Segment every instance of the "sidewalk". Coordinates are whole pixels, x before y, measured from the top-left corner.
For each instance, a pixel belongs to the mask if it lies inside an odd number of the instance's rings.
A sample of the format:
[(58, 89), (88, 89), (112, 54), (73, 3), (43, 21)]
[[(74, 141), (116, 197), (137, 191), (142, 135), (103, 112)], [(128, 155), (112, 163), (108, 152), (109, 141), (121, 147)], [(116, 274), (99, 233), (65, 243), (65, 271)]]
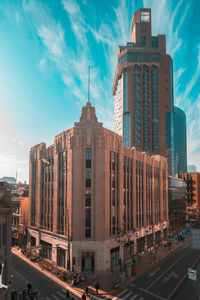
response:
[(172, 253), (178, 249), (178, 248), (183, 247), (188, 244), (189, 244), (190, 240), (190, 234), (189, 234), (185, 237), (185, 241), (177, 241), (172, 243), (170, 251), (169, 249), (164, 247), (164, 245), (160, 245), (158, 249), (157, 250), (156, 259), (154, 262), (154, 255), (155, 251), (154, 249), (153, 254), (151, 260), (150, 259), (150, 254), (149, 252), (145, 252), (139, 259), (137, 257), (135, 266), (136, 268), (136, 275), (132, 276), (124, 282), (125, 283), (118, 288), (114, 290), (114, 289), (108, 293), (101, 291), (100, 292), (103, 296), (107, 295), (107, 299), (111, 299), (114, 297), (110, 295), (115, 292), (123, 289), (132, 282), (136, 280), (139, 276), (153, 268), (157, 263), (166, 258)]
[[(115, 292), (125, 288), (129, 283), (137, 279), (141, 275), (155, 266), (159, 262), (164, 259), (169, 255), (180, 247), (182, 247), (189, 243), (190, 235), (186, 235), (185, 241), (179, 241), (172, 243), (170, 250), (162, 245), (161, 244), (157, 250), (156, 258), (155, 262), (154, 260), (155, 249), (152, 253), (153, 254), (150, 260), (150, 252), (145, 252), (141, 257), (137, 257), (135, 265), (136, 269), (136, 275), (129, 277), (124, 284), (119, 287), (119, 288), (107, 291), (99, 290), (99, 295), (97, 295), (93, 286), (88, 286), (89, 292), (90, 297), (87, 297), (87, 299), (110, 299), (114, 298), (110, 295)], [(38, 270), (59, 284), (66, 289), (73, 295), (75, 299), (81, 299), (83, 293), (86, 286), (80, 287), (71, 287), (68, 283), (64, 282), (54, 275), (46, 270), (42, 270), (38, 264), (31, 261), (23, 254), (22, 254), (20, 249), (12, 248), (13, 253), (18, 256)]]

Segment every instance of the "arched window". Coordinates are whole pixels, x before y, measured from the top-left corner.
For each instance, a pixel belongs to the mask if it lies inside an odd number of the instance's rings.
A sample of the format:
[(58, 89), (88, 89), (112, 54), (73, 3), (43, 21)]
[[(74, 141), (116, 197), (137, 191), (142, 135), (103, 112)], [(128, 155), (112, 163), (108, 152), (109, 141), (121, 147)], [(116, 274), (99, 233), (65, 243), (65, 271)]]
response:
[(143, 66), (143, 71), (148, 73), (149, 71), (149, 67), (146, 65)]
[(138, 65), (134, 65), (134, 72), (139, 72), (140, 74), (141, 70), (141, 67)]
[(159, 71), (157, 66), (153, 65), (151, 69), (151, 72), (156, 73), (160, 72)]

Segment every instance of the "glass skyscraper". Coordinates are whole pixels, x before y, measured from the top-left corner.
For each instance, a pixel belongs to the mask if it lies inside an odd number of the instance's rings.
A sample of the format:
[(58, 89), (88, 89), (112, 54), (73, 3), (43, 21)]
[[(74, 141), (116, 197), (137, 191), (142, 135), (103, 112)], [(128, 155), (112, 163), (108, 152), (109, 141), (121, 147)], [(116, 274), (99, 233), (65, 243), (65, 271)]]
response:
[(174, 140), (173, 129), (174, 131), (173, 105), (174, 101), (173, 96), (173, 62), (170, 56), (166, 52), (166, 35), (151, 36), (151, 9), (140, 9), (134, 13), (131, 25), (131, 42), (127, 42), (127, 45), (119, 46), (117, 53), (117, 62), (115, 74), (113, 82), (114, 107), (115, 113), (115, 129), (117, 133), (123, 136), (123, 142), (126, 147), (136, 147), (136, 150), (149, 152), (151, 154), (159, 154), (167, 157), (169, 170), (169, 174), (174, 174)]
[(174, 107), (174, 150), (175, 168), (175, 172), (176, 174), (183, 173), (187, 173), (187, 149), (186, 130), (186, 115), (184, 111), (179, 108), (175, 106)]

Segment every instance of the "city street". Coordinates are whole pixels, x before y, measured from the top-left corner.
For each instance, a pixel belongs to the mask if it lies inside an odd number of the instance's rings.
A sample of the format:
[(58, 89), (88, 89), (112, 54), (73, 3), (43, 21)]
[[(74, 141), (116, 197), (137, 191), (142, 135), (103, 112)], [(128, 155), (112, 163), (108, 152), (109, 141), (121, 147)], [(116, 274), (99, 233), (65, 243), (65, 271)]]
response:
[[(42, 300), (59, 300), (66, 299), (65, 291), (64, 288), (49, 278), (21, 259), (17, 256), (13, 254), (11, 256), (12, 262), (12, 266), (13, 270), (12, 273), (14, 277), (12, 287), (18, 291), (22, 291), (27, 285), (28, 283), (32, 283), (33, 291), (38, 291), (39, 293), (37, 299)], [(74, 299), (78, 299), (75, 296)]]
[[(198, 293), (190, 287), (195, 284), (193, 282), (188, 282), (191, 280), (187, 279), (187, 283), (184, 288), (185, 292), (181, 292), (181, 297), (179, 298), (179, 291), (178, 286), (183, 277), (194, 263), (198, 261), (199, 257), (199, 250), (195, 250), (188, 247), (182, 247), (161, 262), (155, 265), (151, 270), (147, 272), (131, 283), (122, 290), (118, 291), (112, 298), (114, 300), (121, 299), (126, 300), (142, 300), (149, 299), (147, 300), (163, 299), (200, 299), (194, 296)], [(174, 295), (176, 288), (177, 289), (176, 298)]]

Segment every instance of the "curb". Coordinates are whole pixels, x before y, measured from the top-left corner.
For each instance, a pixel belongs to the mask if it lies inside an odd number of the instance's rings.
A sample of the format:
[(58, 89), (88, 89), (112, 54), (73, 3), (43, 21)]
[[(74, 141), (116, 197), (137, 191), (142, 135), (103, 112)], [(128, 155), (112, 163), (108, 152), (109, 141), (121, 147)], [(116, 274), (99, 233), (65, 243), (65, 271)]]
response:
[(12, 246), (11, 251), (12, 253), (22, 259), (30, 265), (42, 273), (49, 278), (55, 281), (55, 282), (71, 292), (73, 295), (74, 296), (78, 297), (78, 299), (81, 299), (82, 293), (81, 291), (78, 291), (72, 288), (69, 284), (65, 283), (59, 279), (53, 274), (52, 274), (45, 270), (42, 270), (40, 266), (30, 261), (28, 258), (13, 247)]

